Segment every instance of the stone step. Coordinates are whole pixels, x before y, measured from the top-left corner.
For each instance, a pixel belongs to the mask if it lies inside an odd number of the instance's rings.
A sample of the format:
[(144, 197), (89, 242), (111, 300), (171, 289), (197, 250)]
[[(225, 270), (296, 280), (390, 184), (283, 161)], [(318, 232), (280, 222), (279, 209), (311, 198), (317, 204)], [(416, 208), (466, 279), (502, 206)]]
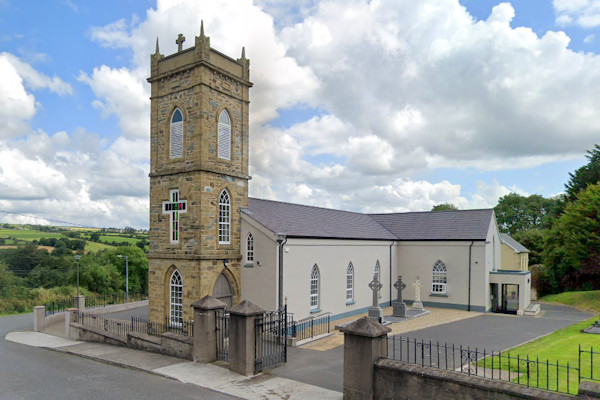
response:
[(541, 309), (540, 304), (534, 303), (530, 303), (528, 307), (524, 310), (523, 315), (528, 316), (534, 316), (540, 313)]

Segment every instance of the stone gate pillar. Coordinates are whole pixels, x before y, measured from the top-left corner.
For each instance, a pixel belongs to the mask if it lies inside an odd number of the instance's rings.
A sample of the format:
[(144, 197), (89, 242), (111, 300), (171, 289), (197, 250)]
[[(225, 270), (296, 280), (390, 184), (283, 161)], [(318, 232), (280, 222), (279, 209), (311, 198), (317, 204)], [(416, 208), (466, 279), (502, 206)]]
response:
[(341, 328), (340, 331), (344, 333), (344, 363), (343, 386), (343, 396), (344, 400), (372, 400), (374, 388), (374, 362), (381, 357), (387, 357), (388, 352), (387, 343), (387, 335), (391, 329), (371, 320), (369, 317), (363, 317)]
[(217, 311), (225, 309), (226, 304), (212, 296), (208, 295), (192, 304), (194, 311), (194, 332), (192, 356), (194, 361), (204, 363), (210, 363), (216, 361), (217, 357), (216, 349), (217, 343), (216, 331), (217, 327), (217, 322), (216, 315)]
[(255, 360), (255, 320), (263, 314), (265, 310), (246, 300), (244, 300), (229, 310), (230, 314), (230, 341), (229, 345), (230, 359), (230, 369), (235, 372), (246, 376), (254, 374)]

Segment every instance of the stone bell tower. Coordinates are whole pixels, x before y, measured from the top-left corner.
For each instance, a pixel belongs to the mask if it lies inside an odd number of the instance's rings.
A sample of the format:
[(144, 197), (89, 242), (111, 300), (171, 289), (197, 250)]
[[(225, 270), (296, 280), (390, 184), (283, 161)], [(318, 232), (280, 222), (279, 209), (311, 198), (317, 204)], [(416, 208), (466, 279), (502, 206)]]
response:
[(233, 59), (210, 47), (210, 38), (205, 36), (202, 24), (199, 37), (195, 37), (194, 47), (183, 49), (185, 38), (181, 33), (177, 38), (178, 52), (168, 56), (160, 55), (157, 38), (156, 51), (151, 57), (151, 121), (150, 214), (149, 279), (149, 309), (151, 320), (176, 324), (192, 318), (191, 304), (207, 294), (213, 295), (230, 304), (240, 302), (240, 265), (241, 261), (240, 228), (241, 221), (239, 209), (248, 205), (249, 88), (253, 85), (249, 80), (249, 63), (243, 48), (241, 58)]

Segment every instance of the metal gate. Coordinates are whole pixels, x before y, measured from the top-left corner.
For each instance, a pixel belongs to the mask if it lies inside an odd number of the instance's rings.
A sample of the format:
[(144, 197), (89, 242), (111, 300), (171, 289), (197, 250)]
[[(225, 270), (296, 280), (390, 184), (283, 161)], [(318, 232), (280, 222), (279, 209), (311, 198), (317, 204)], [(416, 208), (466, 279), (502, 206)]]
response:
[(230, 319), (230, 315), (223, 309), (221, 310), (217, 309), (215, 314), (216, 320), (216, 350), (217, 360), (229, 362), (229, 347)]
[(267, 312), (255, 319), (255, 373), (259, 373), (274, 368), (287, 362), (287, 305), (280, 310), (271, 312)]

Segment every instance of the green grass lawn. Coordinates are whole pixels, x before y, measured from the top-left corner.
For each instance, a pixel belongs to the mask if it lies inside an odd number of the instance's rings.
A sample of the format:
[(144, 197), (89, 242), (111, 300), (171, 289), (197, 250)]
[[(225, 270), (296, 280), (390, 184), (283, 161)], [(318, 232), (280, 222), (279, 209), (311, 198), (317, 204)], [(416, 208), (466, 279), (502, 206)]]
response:
[[(582, 352), (580, 361), (579, 347), (585, 351), (592, 350), (600, 353), (600, 335), (581, 333), (581, 330), (587, 328), (599, 318), (595, 317), (587, 320), (561, 329), (548, 335), (503, 353), (501, 357), (495, 356), (493, 360), (489, 357), (478, 362), (478, 366), (497, 369), (510, 370), (512, 382), (573, 394), (577, 394), (579, 374), (577, 369), (581, 368), (581, 378), (600, 380), (600, 354), (594, 355)], [(545, 296), (539, 299), (543, 301), (569, 305), (594, 312), (600, 312), (600, 291), (578, 291)]]
[[(517, 383), (532, 386), (567, 393), (576, 394), (578, 383), (579, 351), (580, 344), (582, 350), (589, 350), (593, 348), (600, 353), (600, 336), (591, 334), (580, 333), (581, 329), (589, 327), (598, 318), (594, 317), (590, 319), (559, 330), (551, 334), (526, 344), (514, 348), (507, 352), (503, 352), (501, 357), (495, 356), (493, 362), (491, 356), (477, 365), (497, 369), (500, 363), (502, 369), (515, 374), (511, 381)], [(600, 380), (600, 354), (596, 355), (593, 360), (596, 365), (592, 373), (590, 355), (582, 354), (581, 361), (582, 376), (592, 377)], [(529, 376), (527, 367), (529, 363)]]

